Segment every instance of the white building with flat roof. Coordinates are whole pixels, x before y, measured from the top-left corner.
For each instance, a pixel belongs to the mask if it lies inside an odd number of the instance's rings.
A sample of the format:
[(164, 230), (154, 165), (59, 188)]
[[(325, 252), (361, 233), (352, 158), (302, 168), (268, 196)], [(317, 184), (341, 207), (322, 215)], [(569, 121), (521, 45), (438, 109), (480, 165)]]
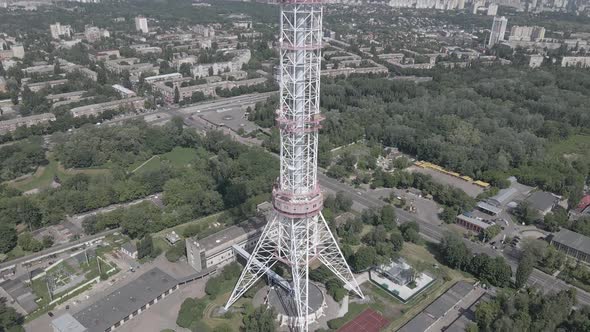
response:
[(112, 85), (112, 88), (116, 90), (121, 96), (123, 98), (129, 98), (137, 96), (135, 95), (137, 94), (133, 91), (119, 84), (114, 84), (116, 85)]
[(496, 44), (504, 40), (504, 36), (506, 32), (507, 23), (508, 21), (506, 17), (502, 16), (503, 17), (494, 17), (489, 39), (487, 44), (489, 48), (493, 47)]
[(145, 99), (141, 97), (135, 97), (102, 103), (77, 107), (69, 110), (73, 117), (90, 116), (94, 116), (102, 114), (104, 112), (109, 111), (116, 110), (120, 108), (129, 109), (136, 109), (143, 108), (144, 103)]
[(135, 26), (137, 31), (141, 31), (143, 33), (148, 33), (149, 31), (147, 20), (147, 18), (143, 16), (138, 16), (136, 17), (135, 18)]
[(238, 245), (248, 251), (254, 248), (265, 224), (265, 221), (259, 218), (253, 218), (238, 225), (232, 226), (202, 239), (192, 238), (186, 239), (187, 258), (190, 265), (198, 272), (213, 267), (220, 268), (236, 260), (236, 255), (231, 246)]
[(51, 35), (53, 39), (60, 39), (61, 36), (65, 36), (70, 37), (72, 33), (71, 26), (69, 25), (61, 25), (60, 21), (55, 23), (55, 24), (50, 25), (50, 29)]

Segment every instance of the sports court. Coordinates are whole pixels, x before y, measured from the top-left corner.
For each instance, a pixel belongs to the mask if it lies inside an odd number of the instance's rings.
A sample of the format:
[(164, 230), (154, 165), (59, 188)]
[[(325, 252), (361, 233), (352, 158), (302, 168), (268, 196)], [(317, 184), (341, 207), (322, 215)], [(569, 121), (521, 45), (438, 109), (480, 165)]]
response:
[(381, 315), (372, 309), (368, 308), (359, 315), (354, 319), (343, 326), (337, 332), (379, 332), (383, 328), (389, 324), (389, 320), (386, 319)]

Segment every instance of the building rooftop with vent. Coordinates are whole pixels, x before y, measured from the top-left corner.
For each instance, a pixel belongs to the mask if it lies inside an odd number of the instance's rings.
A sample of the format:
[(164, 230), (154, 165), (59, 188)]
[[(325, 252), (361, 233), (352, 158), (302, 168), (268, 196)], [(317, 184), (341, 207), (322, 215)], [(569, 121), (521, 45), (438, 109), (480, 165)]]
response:
[[(53, 323), (62, 321), (68, 324), (60, 324), (60, 326), (73, 326), (77, 328), (71, 331), (67, 330), (62, 332), (86, 331), (89, 332), (100, 332), (111, 331), (137, 315), (178, 287), (178, 281), (167, 273), (158, 268), (153, 268), (132, 281), (102, 298), (80, 311), (72, 315), (73, 320), (69, 317), (63, 318), (61, 316), (54, 320)], [(80, 330), (80, 326), (87, 329), (85, 330)]]

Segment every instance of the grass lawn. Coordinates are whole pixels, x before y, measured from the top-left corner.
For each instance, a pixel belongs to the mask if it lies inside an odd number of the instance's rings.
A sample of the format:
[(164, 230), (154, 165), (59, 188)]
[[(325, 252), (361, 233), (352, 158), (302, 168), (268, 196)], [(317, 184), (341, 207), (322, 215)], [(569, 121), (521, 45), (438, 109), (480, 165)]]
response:
[[(212, 328), (222, 325), (227, 325), (232, 327), (234, 331), (240, 331), (240, 327), (242, 326), (242, 315), (235, 313), (230, 318), (218, 317), (213, 317), (213, 313), (216, 309), (225, 305), (231, 294), (231, 292), (228, 292), (221, 295), (217, 296), (215, 300), (209, 302), (206, 307), (203, 313), (203, 322), (207, 325)], [(241, 298), (232, 306), (235, 308), (239, 308), (243, 306), (246, 302), (250, 302), (250, 299)], [(233, 280), (235, 284), (235, 280)]]
[(570, 156), (574, 155), (578, 157), (580, 156), (588, 158), (588, 151), (590, 151), (590, 135), (583, 135), (580, 134), (576, 135), (571, 135), (568, 139), (551, 144), (548, 149), (549, 154), (564, 156)]
[[(191, 225), (199, 224), (203, 226), (204, 225), (210, 225), (217, 221), (220, 216), (221, 216), (223, 212), (218, 213), (201, 218), (163, 230), (157, 233), (153, 234), (154, 238), (158, 237), (162, 238), (172, 231), (175, 231), (179, 236), (183, 237), (183, 230), (187, 227)], [(217, 229), (213, 230), (217, 232)], [(204, 227), (203, 228), (205, 231)]]
[(379, 312), (386, 318), (391, 320), (391, 325), (385, 330), (390, 331), (397, 330), (447, 290), (456, 282), (460, 280), (469, 280), (469, 277), (458, 271), (452, 270), (443, 266), (438, 262), (433, 254), (424, 246), (406, 242), (400, 254), (411, 265), (421, 264), (436, 280), (429, 288), (405, 304), (402, 303), (390, 294), (376, 285), (369, 281), (362, 284), (361, 287), (364, 294), (372, 300), (368, 303), (349, 303), (349, 312), (344, 316), (348, 322), (353, 319), (364, 310), (369, 307)]
[(197, 155), (197, 151), (193, 148), (189, 148), (175, 147), (172, 151), (165, 153), (161, 155), (157, 155), (152, 157), (147, 161), (137, 162), (129, 166), (128, 170), (132, 172), (153, 170), (158, 169), (163, 161), (168, 161), (173, 165), (179, 167), (185, 166), (195, 159)]
[(7, 182), (12, 186), (22, 191), (27, 191), (38, 188), (41, 189), (48, 188), (51, 184), (56, 176), (63, 180), (75, 174), (82, 173), (91, 175), (104, 173), (110, 171), (107, 169), (94, 168), (90, 169), (64, 169), (62, 165), (50, 154), (46, 157), (49, 161), (48, 165), (39, 167), (35, 173), (29, 177), (19, 180), (15, 180)]
[(21, 247), (17, 245), (17, 246), (7, 253), (7, 256), (5, 260), (11, 260), (17, 258), (22, 257), (31, 253), (31, 252), (24, 251)]

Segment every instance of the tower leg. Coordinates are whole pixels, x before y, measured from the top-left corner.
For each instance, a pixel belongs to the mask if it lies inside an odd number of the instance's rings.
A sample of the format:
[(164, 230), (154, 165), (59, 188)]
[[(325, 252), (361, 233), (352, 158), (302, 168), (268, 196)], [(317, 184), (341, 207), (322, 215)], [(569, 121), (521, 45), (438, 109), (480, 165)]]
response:
[(226, 311), (236, 301), (265, 274), (268, 270), (272, 268), (276, 262), (275, 252), (277, 247), (275, 241), (278, 237), (278, 233), (279, 229), (278, 225), (280, 217), (275, 213), (270, 221), (265, 226), (255, 248), (249, 258), (247, 263), (240, 276), (229, 299), (225, 306)]
[(307, 318), (310, 313), (308, 299), (309, 289), (309, 263), (314, 253), (309, 250), (314, 247), (314, 239), (317, 227), (317, 216), (305, 218), (288, 219), (291, 228), (290, 233), (290, 247), (288, 261), (291, 262), (291, 270), (293, 281), (293, 294), (297, 310), (297, 322), (294, 324), (298, 331), (308, 332), (308, 322)]
[(347, 289), (355, 292), (359, 297), (364, 298), (364, 296), (341, 251), (337, 243), (335, 238), (330, 230), (328, 225), (322, 214), (319, 214), (318, 233), (319, 241), (317, 251), (319, 260), (335, 274), (345, 285)]

